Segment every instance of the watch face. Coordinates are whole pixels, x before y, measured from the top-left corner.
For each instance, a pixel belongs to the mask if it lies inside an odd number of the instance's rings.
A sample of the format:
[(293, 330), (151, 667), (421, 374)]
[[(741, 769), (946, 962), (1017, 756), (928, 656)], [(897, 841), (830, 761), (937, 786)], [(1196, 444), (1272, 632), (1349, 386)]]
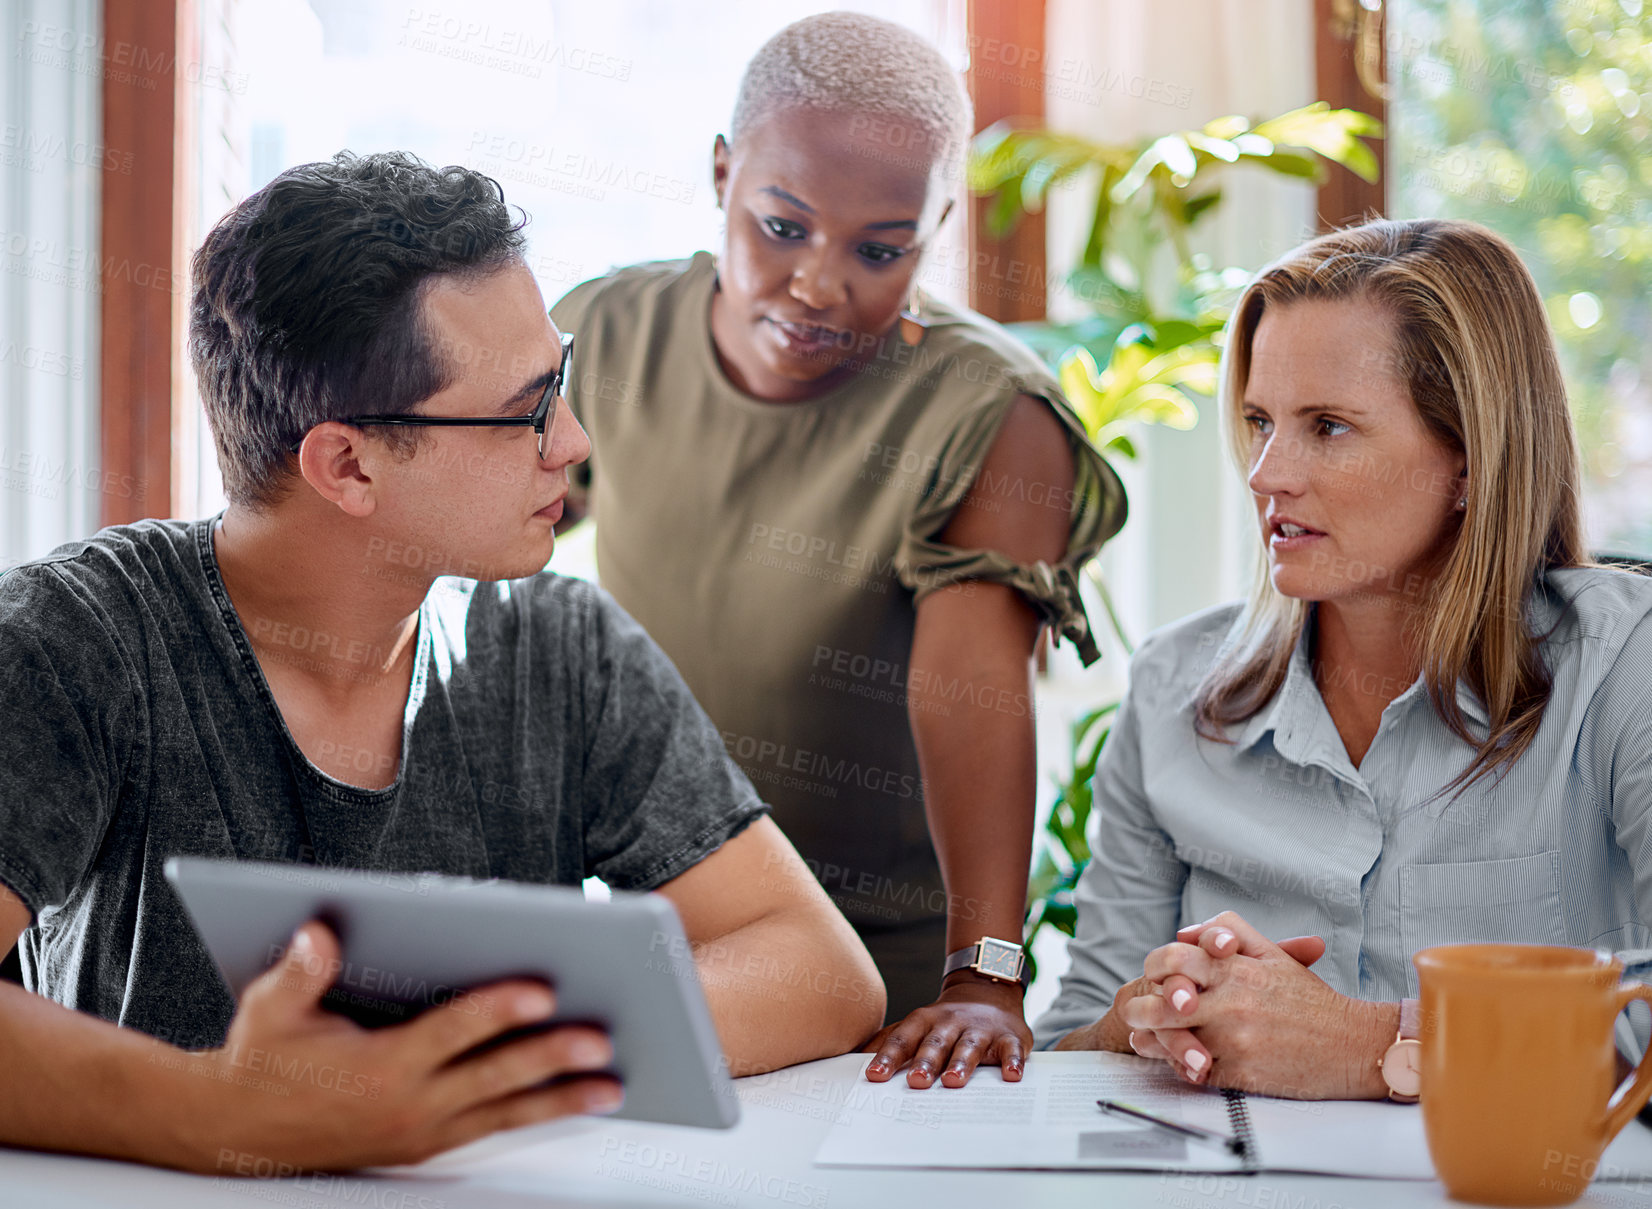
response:
[(1417, 1096), (1420, 1091), (1420, 1043), (1410, 1038), (1396, 1042), (1385, 1054), (1382, 1070), (1385, 1081), (1394, 1093), (1404, 1096)]
[(980, 943), (980, 953), (975, 967), (979, 973), (1008, 980), (1018, 980), (1021, 972), (1022, 954), (1020, 947), (991, 938), (983, 938)]

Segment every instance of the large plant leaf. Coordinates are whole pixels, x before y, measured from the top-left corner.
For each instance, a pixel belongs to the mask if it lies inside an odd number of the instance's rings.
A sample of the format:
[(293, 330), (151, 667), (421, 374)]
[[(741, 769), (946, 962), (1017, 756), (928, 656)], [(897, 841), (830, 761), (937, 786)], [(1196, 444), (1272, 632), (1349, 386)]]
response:
[(1372, 116), (1350, 109), (1331, 109), (1326, 102), (1320, 101), (1260, 123), (1254, 129), (1255, 134), (1279, 144), (1306, 148), (1349, 169), (1368, 181), (1376, 181), (1378, 173), (1378, 162), (1372, 149), (1358, 140), (1363, 136), (1370, 137), (1383, 135), (1383, 124)]
[(1007, 325), (1009, 330), (1039, 354), (1054, 372), (1069, 349), (1076, 345), (1089, 348), (1095, 356), (1108, 357), (1125, 323), (1106, 315), (1093, 315), (1070, 323), (1027, 322)]
[(1091, 349), (1081, 346), (1071, 348), (1058, 366), (1058, 381), (1092, 438), (1103, 444), (1112, 442), (1131, 424), (1151, 422), (1186, 431), (1197, 423), (1198, 411), (1190, 395), (1211, 393), (1220, 352), (1196, 324), (1179, 324), (1167, 331), (1167, 345), (1158, 345), (1140, 324), (1127, 329), (1117, 341), (1105, 370), (1099, 367)]
[(1284, 148), (1274, 148), (1264, 156), (1253, 158), (1258, 165), (1278, 174), (1301, 179), (1317, 184), (1323, 183), (1326, 174), (1320, 160), (1309, 154)]
[(1227, 163), (1237, 162), (1241, 152), (1232, 140), (1220, 137), (1213, 137), (1207, 132), (1187, 132), (1182, 136), (1193, 150)]
[(1102, 179), (1096, 194), (1096, 202), (1086, 243), (1080, 257), (1081, 268), (1100, 269), (1106, 248), (1107, 236), (1114, 212), (1112, 192), (1120, 174), (1116, 165), (1110, 164), (1104, 167)]
[[(1019, 128), (1001, 121), (974, 136), (967, 171), (968, 186), (978, 194), (996, 193), (1013, 185), (1026, 194), (1027, 198), (1040, 206), (1049, 188), (1094, 165), (1121, 169), (1128, 164), (1135, 154), (1129, 149), (1055, 131)], [(1033, 180), (1030, 186), (1023, 182), (1028, 176)]]
[(1122, 409), (1125, 418), (1132, 422), (1159, 424), (1173, 429), (1185, 431), (1195, 427), (1198, 417), (1197, 410), (1184, 393), (1171, 387), (1149, 382), (1126, 395)]
[(1020, 195), (1019, 190), (1006, 189), (990, 200), (985, 216), (985, 220), (988, 230), (996, 237), (1001, 238), (1013, 230), (1025, 212)]
[(1187, 223), (1191, 225), (1195, 222), (1207, 211), (1220, 202), (1222, 195), (1220, 189), (1213, 189), (1210, 193), (1188, 198), (1184, 204), (1184, 216)]
[(1091, 855), (1086, 835), (1093, 802), (1092, 785), (1097, 763), (1111, 730), (1111, 719), (1120, 704), (1114, 700), (1083, 715), (1071, 728), (1072, 772), (1059, 788), (1049, 817), (1041, 831), (1029, 887), (1025, 944), (1046, 923), (1070, 935), (1076, 920), (1071, 891)]
[(1113, 187), (1111, 195), (1114, 204), (1126, 203), (1150, 178), (1161, 166), (1172, 180), (1184, 185), (1191, 182), (1198, 171), (1198, 161), (1184, 134), (1172, 134), (1157, 139), (1141, 152), (1129, 169)]
[(1227, 115), (1206, 123), (1202, 132), (1209, 137), (1230, 141), (1249, 131), (1252, 123), (1246, 118), (1239, 115)]

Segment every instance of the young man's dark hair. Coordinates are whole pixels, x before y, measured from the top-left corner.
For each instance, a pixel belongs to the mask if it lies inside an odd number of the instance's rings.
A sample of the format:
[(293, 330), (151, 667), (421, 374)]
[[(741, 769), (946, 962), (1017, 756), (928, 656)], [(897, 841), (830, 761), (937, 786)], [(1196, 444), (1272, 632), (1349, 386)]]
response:
[[(345, 151), (328, 162), (304, 164), (283, 172), (213, 229), (194, 257), (189, 350), (217, 447), (227, 498), (250, 507), (268, 506), (283, 490), (293, 445), (316, 423), (362, 413), (399, 414), (444, 388), (452, 378), (451, 360), (432, 344), (419, 303), (425, 284), (440, 276), (480, 275), (521, 257), (525, 216), (513, 217), (495, 180), (460, 166), (436, 169), (401, 151), (357, 156)], [(385, 427), (376, 434), (407, 455), (423, 430)]]
[[(562, 394), (573, 345), (552, 323), (496, 184), (477, 174), (386, 154), (294, 168), (221, 220), (199, 256), (192, 345), (232, 500), (220, 517), (116, 526), (0, 573), (0, 956), (17, 944), (27, 990), (0, 988), (0, 1144), (88, 1152), (200, 1170), (331, 1168), (412, 1162), (500, 1129), (618, 1104), (607, 1037), (577, 1024), (508, 1039), (500, 1034), (552, 1014), (554, 992), (513, 979), (434, 1006), (414, 1020), (368, 1033), (321, 1009), (342, 954), (337, 937), (314, 920), (299, 930), (282, 961), (234, 998), (161, 872), (169, 856), (290, 862), (576, 886), (593, 876), (620, 890), (657, 891), (675, 904), (707, 977), (706, 996), (732, 1071), (746, 1074), (849, 1050), (879, 1026), (886, 996), (868, 955), (785, 838), (669, 661), (638, 624), (595, 585), (546, 572), (572, 467), (591, 451)], [(379, 1095), (353, 1096), (307, 1072), (343, 1070)], [(424, 434), (394, 447), (385, 416)]]

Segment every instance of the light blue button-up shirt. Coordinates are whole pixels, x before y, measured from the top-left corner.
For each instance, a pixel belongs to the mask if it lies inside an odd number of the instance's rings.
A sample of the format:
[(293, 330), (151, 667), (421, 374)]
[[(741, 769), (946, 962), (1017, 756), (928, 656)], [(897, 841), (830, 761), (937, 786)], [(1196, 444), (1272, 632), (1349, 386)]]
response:
[[(1419, 679), (1390, 702), (1360, 767), (1354, 767), (1314, 682), (1306, 631), (1279, 692), (1257, 715), (1230, 729), (1231, 746), (1195, 736), (1193, 691), (1236, 627), (1237, 604), (1205, 611), (1156, 632), (1132, 660), (1129, 688), (1095, 774), (1091, 861), (1076, 887), (1077, 931), (1058, 997), (1034, 1028), (1040, 1047), (1104, 1014), (1121, 985), (1142, 973), (1144, 958), (1181, 928), (1231, 908), (1273, 939), (1308, 933), (1325, 937), (1328, 951), (1312, 969), (1338, 992), (1368, 1000), (1395, 1001), (1418, 994), (1412, 955), (1426, 946), (1456, 942), (1529, 942), (1589, 946), (1618, 951), (1633, 978), (1652, 974), (1652, 595), (1652, 578), (1601, 569), (1551, 571), (1536, 590), (1529, 615), (1555, 684), (1534, 743), (1498, 782), (1488, 777), (1454, 797), (1436, 793), (1470, 762), (1473, 749), (1445, 728)], [(1487, 719), (1482, 703), (1462, 685), (1457, 702), (1482, 735)]]

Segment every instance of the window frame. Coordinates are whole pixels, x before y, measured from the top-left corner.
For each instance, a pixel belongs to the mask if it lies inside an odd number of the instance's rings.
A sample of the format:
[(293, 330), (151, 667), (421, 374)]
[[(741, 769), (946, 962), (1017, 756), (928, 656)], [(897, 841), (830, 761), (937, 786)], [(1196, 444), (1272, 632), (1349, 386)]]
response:
[[(1387, 68), (1385, 59), (1386, 7), (1379, 0), (1375, 9), (1366, 9), (1360, 0), (1313, 0), (1316, 96), (1334, 108), (1350, 108), (1371, 114), (1386, 125), (1388, 120), (1386, 97), (1368, 89), (1361, 77), (1361, 55), (1366, 56), (1368, 69), (1381, 93), (1386, 93)], [(1379, 173), (1376, 182), (1367, 182), (1340, 165), (1333, 165), (1318, 192), (1318, 228), (1321, 233), (1369, 218), (1388, 215), (1389, 156), (1386, 136), (1368, 142), (1378, 157)]]
[(103, 44), (106, 60), (130, 63), (130, 70), (105, 71), (102, 84), (103, 145), (130, 151), (130, 158), (107, 156), (101, 176), (99, 341), (100, 395), (98, 422), (103, 479), (144, 485), (140, 492), (101, 492), (100, 523), (104, 526), (175, 514), (174, 432), (184, 412), (180, 371), (187, 311), (186, 187), (189, 182), (191, 123), (186, 64), (193, 61), (196, 0), (103, 0)]

